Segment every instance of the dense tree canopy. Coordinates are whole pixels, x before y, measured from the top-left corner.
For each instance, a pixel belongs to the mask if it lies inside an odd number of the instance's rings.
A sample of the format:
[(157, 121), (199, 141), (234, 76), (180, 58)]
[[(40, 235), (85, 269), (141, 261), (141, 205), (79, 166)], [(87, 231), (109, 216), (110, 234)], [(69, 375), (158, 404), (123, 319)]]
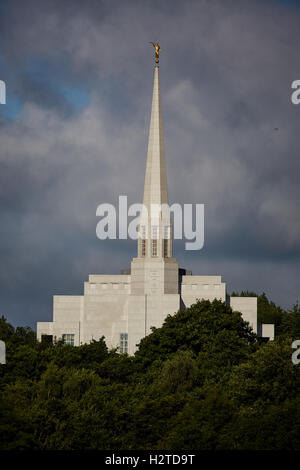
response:
[(184, 450), (247, 449), (300, 449), (300, 399), (297, 395), (300, 385), (300, 368), (291, 361), (293, 339), (300, 339), (300, 312), (298, 303), (290, 312), (285, 312), (267, 299), (264, 293), (259, 299), (260, 318), (275, 321), (277, 330), (276, 341), (260, 343), (240, 314), (221, 302), (199, 301), (186, 310), (167, 317), (163, 325), (142, 340), (134, 357), (107, 350), (104, 338), (79, 347), (61, 344), (38, 343), (34, 332), (28, 328), (15, 328), (2, 317), (0, 321), (0, 338), (6, 342), (8, 364), (0, 366), (0, 449), (72, 450), (95, 449), (115, 450), (148, 449)]

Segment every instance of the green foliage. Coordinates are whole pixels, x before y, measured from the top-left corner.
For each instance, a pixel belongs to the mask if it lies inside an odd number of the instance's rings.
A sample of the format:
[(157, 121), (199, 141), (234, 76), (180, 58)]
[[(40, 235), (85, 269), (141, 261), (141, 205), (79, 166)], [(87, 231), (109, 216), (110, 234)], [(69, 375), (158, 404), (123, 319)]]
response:
[(262, 404), (266, 405), (282, 403), (287, 397), (296, 397), (300, 386), (300, 368), (294, 365), (290, 358), (293, 351), (291, 347), (292, 340), (289, 338), (279, 338), (266, 344), (249, 357), (248, 361), (233, 368), (228, 384), (228, 388), (230, 395), (239, 405), (256, 406)]
[(0, 339), (6, 342), (11, 339), (13, 338), (15, 330), (13, 326), (9, 324), (4, 316), (1, 316), (0, 319)]
[(173, 355), (171, 359), (169, 359), (164, 362), (162, 370), (158, 379), (156, 385), (161, 387), (162, 391), (166, 393), (173, 394), (183, 392), (191, 389), (199, 374), (197, 363), (190, 351), (179, 351)]
[(223, 448), (238, 450), (299, 450), (300, 446), (300, 440), (299, 436), (300, 430), (300, 401), (298, 397), (293, 398), (288, 398), (280, 404), (270, 404), (266, 406), (241, 408), (232, 421), (225, 429), (226, 431), (223, 442)]
[(298, 302), (297, 302), (290, 311), (286, 312), (284, 316), (283, 314), (282, 320), (280, 326), (277, 331), (279, 334), (289, 336), (293, 338), (294, 339), (299, 339), (300, 337), (300, 307)]
[[(242, 320), (240, 312), (232, 312), (231, 308), (221, 301), (215, 300), (213, 302), (207, 301), (198, 302), (184, 311), (181, 310), (173, 316), (169, 315), (165, 320), (162, 328), (156, 329), (149, 335), (142, 339), (135, 357), (142, 367), (147, 367), (154, 361), (158, 359), (168, 359), (175, 351), (188, 349), (196, 355), (210, 348), (221, 351), (223, 342), (227, 334), (232, 335), (227, 345), (230, 351), (226, 351), (228, 360), (231, 362), (231, 353), (233, 353), (233, 361), (237, 359), (234, 352), (236, 348), (235, 341), (239, 343), (242, 350), (238, 355), (243, 355), (243, 350), (247, 351), (252, 348), (249, 346), (255, 342), (255, 336), (252, 332), (247, 323)], [(218, 346), (218, 339), (222, 345)]]
[(226, 425), (232, 418), (234, 414), (234, 409), (232, 404), (226, 395), (215, 387), (211, 387), (204, 396), (198, 389), (191, 396), (181, 411), (173, 418), (169, 433), (159, 442), (159, 448), (175, 450), (211, 450), (224, 449), (223, 441)]
[[(300, 387), (300, 367), (291, 362), (292, 339), (300, 339), (300, 315), (298, 303), (290, 312), (281, 312), (281, 317), (277, 324), (280, 334), (272, 343), (260, 344), (247, 323), (243, 321), (239, 312), (234, 312), (226, 304), (219, 301), (199, 301), (187, 309), (167, 318), (161, 328), (153, 329), (152, 333), (141, 341), (138, 351), (132, 357), (107, 349), (104, 339), (77, 347), (61, 344), (42, 344), (36, 341), (34, 332), (27, 328), (14, 328), (2, 317), (0, 321), (0, 335), (7, 343), (7, 364), (0, 367), (0, 450), (124, 450), (128, 449), (179, 450), (261, 449), (278, 450), (283, 449), (300, 450), (300, 400), (297, 395)], [(264, 307), (264, 315), (279, 315), (280, 310), (262, 294), (259, 304)]]
[(258, 323), (274, 323), (276, 331), (281, 322), (284, 312), (282, 309), (273, 302), (268, 299), (265, 292), (258, 296)]
[(17, 327), (16, 329), (10, 324), (9, 324), (3, 315), (0, 319), (0, 339), (6, 342), (10, 342), (14, 344), (19, 344), (17, 345), (25, 344), (33, 346), (36, 342), (36, 336), (32, 329), (28, 327)]

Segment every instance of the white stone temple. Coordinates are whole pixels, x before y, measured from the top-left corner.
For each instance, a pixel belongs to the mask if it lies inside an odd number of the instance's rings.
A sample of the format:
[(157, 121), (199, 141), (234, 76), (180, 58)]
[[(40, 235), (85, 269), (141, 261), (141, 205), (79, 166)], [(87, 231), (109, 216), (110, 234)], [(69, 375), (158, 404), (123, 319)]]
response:
[(134, 353), (140, 340), (151, 332), (151, 327), (161, 327), (167, 315), (176, 313), (180, 308), (187, 308), (199, 299), (213, 300), (218, 299), (228, 302), (233, 309), (242, 313), (243, 319), (248, 321), (254, 332), (270, 339), (274, 339), (274, 325), (257, 325), (257, 297), (226, 297), (226, 285), (219, 275), (211, 276), (194, 276), (189, 272), (179, 268), (177, 260), (173, 258), (172, 241), (172, 223), (169, 216), (161, 213), (153, 220), (150, 208), (152, 204), (168, 204), (168, 196), (160, 92), (159, 66), (155, 65), (154, 82), (143, 203), (147, 211), (142, 212), (139, 228), (137, 255), (131, 262), (131, 268), (126, 274), (112, 275), (92, 274), (84, 285), (84, 294), (77, 296), (54, 296), (53, 307), (53, 322), (37, 322), (37, 336), (40, 341), (43, 335), (52, 336), (53, 340), (63, 339), (67, 343), (77, 346), (104, 337), (108, 348), (120, 347), (120, 352)]

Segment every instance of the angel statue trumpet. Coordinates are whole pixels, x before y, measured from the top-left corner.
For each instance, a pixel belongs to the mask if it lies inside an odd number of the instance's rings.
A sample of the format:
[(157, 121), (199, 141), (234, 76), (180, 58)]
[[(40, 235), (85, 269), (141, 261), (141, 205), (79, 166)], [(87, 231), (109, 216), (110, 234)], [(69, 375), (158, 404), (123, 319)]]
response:
[(155, 49), (155, 61), (158, 65), (159, 61), (159, 54), (161, 51), (161, 49), (158, 43), (150, 42), (150, 44), (152, 44)]

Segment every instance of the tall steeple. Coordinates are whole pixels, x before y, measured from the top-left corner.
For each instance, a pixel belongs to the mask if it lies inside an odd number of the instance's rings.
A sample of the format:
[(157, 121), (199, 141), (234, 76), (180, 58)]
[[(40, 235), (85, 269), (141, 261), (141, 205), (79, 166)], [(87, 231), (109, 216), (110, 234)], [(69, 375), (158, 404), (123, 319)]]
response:
[(162, 117), (161, 108), (160, 89), (159, 66), (155, 65), (152, 103), (149, 136), (145, 180), (143, 204), (148, 208), (150, 208), (150, 204), (168, 204), (166, 171), (164, 143)]
[(142, 213), (139, 226), (138, 251), (137, 258), (132, 259), (131, 268), (131, 295), (146, 295), (148, 300), (157, 296), (160, 303), (163, 294), (178, 294), (178, 263), (172, 256), (172, 225), (169, 212), (163, 131), (161, 106), (159, 70), (157, 51), (158, 44), (153, 44), (156, 49), (152, 103), (148, 145)]
[(139, 230), (138, 253), (138, 257), (153, 257), (166, 258), (172, 256), (171, 223), (169, 213), (167, 209), (168, 199), (165, 156), (163, 130), (160, 91), (159, 65), (155, 65), (151, 115), (145, 178), (143, 204), (143, 208)]

